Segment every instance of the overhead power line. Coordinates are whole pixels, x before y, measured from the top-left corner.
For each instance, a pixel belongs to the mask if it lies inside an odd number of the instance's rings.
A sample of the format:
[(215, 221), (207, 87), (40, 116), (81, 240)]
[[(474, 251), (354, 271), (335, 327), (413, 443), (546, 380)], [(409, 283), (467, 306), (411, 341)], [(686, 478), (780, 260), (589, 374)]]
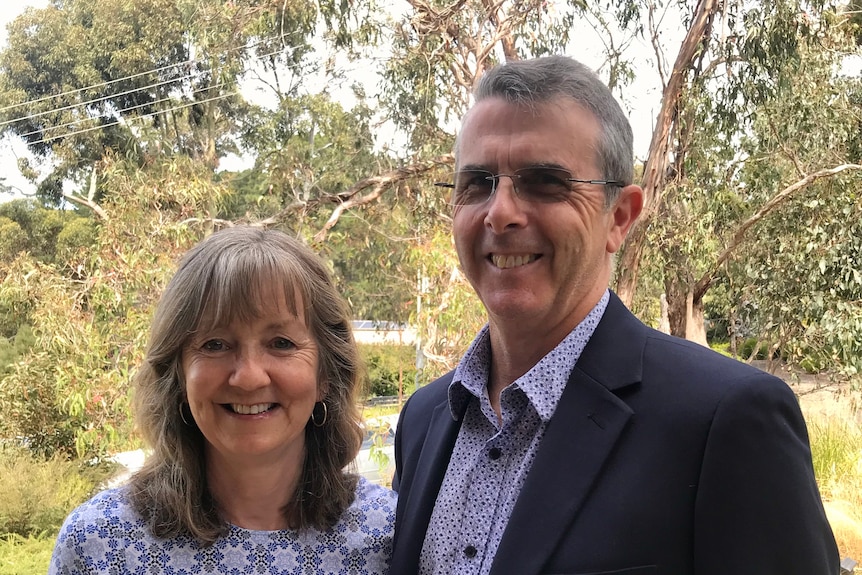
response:
[[(171, 64), (157, 68), (144, 71), (108, 81), (91, 85), (86, 87), (70, 90), (57, 94), (48, 95), (37, 99), (14, 104), (0, 108), (0, 113), (49, 100), (73, 95), (77, 93), (106, 87), (117, 83), (131, 80), (135, 78), (152, 74), (156, 74), (172, 68), (181, 67), (186, 67), (201, 62), (201, 59), (191, 59), (182, 62)], [(227, 51), (230, 52), (237, 52), (244, 50), (252, 49), (259, 45), (273, 40), (280, 41), (284, 44), (284, 41), (287, 37), (301, 34), (297, 31), (292, 33), (278, 35), (262, 39), (257, 42), (247, 46), (238, 47)], [(255, 57), (255, 59), (261, 59), (275, 54), (280, 52), (280, 50), (261, 56)]]
[[(86, 122), (96, 121), (105, 116), (90, 116), (58, 125), (54, 125), (17, 135), (21, 138), (25, 138), (29, 136), (49, 131), (74, 126)], [(169, 97), (165, 97), (154, 101), (135, 105), (116, 110), (113, 114), (118, 115), (138, 109), (173, 100)], [(192, 94), (198, 94), (210, 91), (225, 85), (225, 83), (221, 83), (216, 85), (193, 91)], [(197, 100), (190, 103), (190, 105), (199, 104), (205, 100)], [(178, 107), (172, 107), (163, 111), (172, 111), (178, 109)], [(65, 135), (55, 136), (46, 140), (49, 140), (66, 136)], [(161, 110), (154, 113), (161, 113)]]
[[(192, 74), (179, 78), (160, 82), (136, 89), (105, 96), (36, 113), (17, 117), (12, 119), (0, 122), (0, 128), (23, 120), (29, 120), (62, 111), (77, 108), (112, 99), (122, 95), (127, 95), (144, 91), (150, 88), (169, 83), (176, 82), (192, 77), (196, 74)], [(68, 122), (17, 135), (22, 138), (49, 130), (53, 130), (76, 125), (89, 121), (97, 120), (100, 116), (89, 116)], [(118, 109), (115, 113), (119, 114), (163, 102), (171, 101), (170, 96), (153, 101)], [(195, 90), (191, 94), (199, 94), (225, 85), (224, 81), (218, 84)], [(259, 61), (279, 53), (280, 49), (254, 57), (251, 61)], [(62, 136), (58, 136), (39, 141), (51, 140)]]
[(29, 143), (31, 145), (50, 142), (54, 140), (67, 137), (102, 129), (110, 126), (133, 122), (148, 117), (164, 114), (196, 105), (227, 98), (239, 94), (239, 91), (234, 91), (229, 93), (223, 94), (210, 98), (189, 103), (173, 107), (150, 114), (134, 117), (127, 119), (121, 119), (96, 126), (66, 133), (59, 135), (40, 139)]

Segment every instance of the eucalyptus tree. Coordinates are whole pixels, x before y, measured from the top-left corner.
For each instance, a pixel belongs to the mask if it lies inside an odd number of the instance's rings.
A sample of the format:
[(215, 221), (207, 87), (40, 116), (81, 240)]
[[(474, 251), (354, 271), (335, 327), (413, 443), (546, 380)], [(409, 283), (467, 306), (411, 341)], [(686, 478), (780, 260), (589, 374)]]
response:
[[(617, 27), (619, 23), (630, 24), (624, 9), (609, 17), (577, 1), (549, 3), (537, 0), (516, 3), (456, 0), (451, 2), (408, 0), (409, 9), (392, 22), (387, 40), (391, 43), (391, 54), (384, 64), (380, 98), (387, 115), (405, 135), (405, 168), (399, 173), (389, 173), (392, 186), (406, 177), (412, 178), (417, 207), (414, 219), (415, 246), (410, 257), (414, 267), (404, 281), (413, 281), (416, 305), (411, 318), (421, 327), (424, 355), (440, 362), (432, 369), (445, 369), (455, 362), (485, 318), (482, 309), (459, 268), (450, 239), (451, 213), (446, 196), (431, 184), (447, 178), (454, 166), (452, 129), (468, 107), (472, 84), (484, 69), (503, 61), (564, 51), (575, 33), (575, 24), (589, 16), (597, 26)], [(631, 71), (619, 53), (627, 40), (616, 42), (610, 41), (605, 71), (611, 82), (618, 87), (631, 79)]]
[[(0, 129), (23, 139), (35, 156), (54, 169), (38, 183), (42, 196), (57, 203), (63, 195), (64, 183), (77, 183), (82, 188), (106, 154), (112, 153), (144, 168), (155, 158), (184, 155), (214, 170), (220, 158), (237, 149), (239, 122), (248, 108), (239, 88), (240, 77), (250, 65), (299, 59), (307, 52), (318, 14), (315, 6), (302, 2), (244, 0), (228, 3), (212, 0), (54, 0), (44, 9), (29, 9), (10, 25), (8, 45), (0, 55)], [(67, 200), (92, 207), (99, 197), (98, 189), (94, 198), (66, 193)], [(38, 171), (24, 162), (21, 170), (33, 179), (40, 178)]]
[[(779, 2), (737, 7), (738, 13), (716, 16), (725, 19), (723, 40), (712, 50), (704, 49), (704, 61), (688, 72), (692, 78), (678, 101), (669, 138), (662, 186), (653, 190), (652, 204), (621, 258), (618, 285), (626, 296), (636, 278), (639, 265), (631, 265), (633, 254), (639, 254), (636, 263), (652, 264), (652, 270), (660, 270), (668, 300), (671, 332), (705, 343), (703, 313), (704, 297), (715, 279), (736, 268), (730, 260), (754, 241), (764, 250), (805, 234), (805, 229), (785, 225), (780, 238), (758, 243), (755, 227), (765, 229), (771, 221), (786, 218), (795, 201), (823, 189), (822, 179), (837, 178), (851, 189), (859, 189), (859, 157), (851, 151), (859, 143), (859, 114), (848, 95), (858, 79), (840, 77), (842, 60), (855, 49), (846, 13), (836, 6), (821, 6), (802, 13), (798, 4)], [(760, 306), (759, 327), (777, 327), (769, 306)], [(745, 291), (737, 291), (731, 296), (741, 302), (752, 301)], [(732, 282), (736, 289), (743, 289), (749, 284), (737, 276)], [(793, 308), (793, 300), (782, 299), (773, 304)], [(770, 338), (776, 342), (788, 339), (774, 330)], [(794, 257), (805, 258), (804, 252), (796, 251)], [(831, 214), (842, 222), (839, 211)]]
[[(178, 256), (212, 229), (245, 218), (291, 227), (301, 234), (303, 222), (276, 219), (283, 197), (260, 212), (258, 188), (241, 198), (231, 176), (214, 173), (219, 160), (233, 150), (254, 149), (249, 143), (260, 108), (247, 103), (238, 91), (241, 78), (268, 69), (282, 71), (304, 65), (312, 56), (311, 38), (321, 18), (340, 26), (340, 3), (181, 1), (144, 0), (140, 2), (57, 0), (43, 10), (29, 10), (12, 25), (9, 45), (0, 56), (3, 129), (24, 139), (37, 156), (56, 169), (41, 185), (46, 203), (64, 199), (92, 209), (91, 237), (52, 262), (16, 249), (33, 238), (17, 221), (0, 221), (24, 232), (13, 237), (16, 256), (0, 261), (0, 312), (24, 310), (36, 343), (0, 376), (0, 405), (4, 409), (1, 434), (27, 438), (30, 448), (46, 455), (57, 452), (86, 458), (136, 444), (128, 411), (131, 375), (142, 358), (151, 309)], [(315, 104), (328, 121), (341, 118), (328, 136), (340, 147), (341, 127), (356, 124), (323, 100)], [(271, 170), (249, 181), (270, 179), (274, 191), (281, 186)], [(300, 124), (294, 122), (283, 135), (289, 139)], [(287, 94), (287, 99), (300, 100), (300, 92)], [(296, 110), (309, 103), (288, 102)]]
[[(750, 157), (740, 145), (764, 134), (753, 134), (756, 121), (773, 101), (784, 99), (812, 81), (811, 60), (826, 58), (827, 74), (817, 74), (818, 98), (799, 102), (798, 114), (841, 102), (842, 87), (835, 76), (842, 59), (854, 50), (850, 16), (841, 5), (770, 1), (714, 7), (698, 39), (698, 49), (685, 58), (682, 48), (671, 72), (663, 76), (685, 78), (675, 100), (668, 99), (672, 81), (665, 81), (665, 98), (645, 170), (644, 184), (649, 200), (640, 224), (634, 229), (619, 262), (618, 290), (625, 301), (632, 302), (641, 262), (652, 261), (663, 269), (673, 333), (705, 342), (703, 328), (703, 298), (719, 266), (741, 244), (754, 239), (746, 231), (815, 180), (858, 168), (846, 154), (847, 144), (837, 148), (832, 156), (780, 171), (782, 177), (772, 180), (769, 196), (759, 196), (760, 202), (739, 187), (752, 188), (753, 182), (740, 182), (740, 167), (751, 161), (784, 163), (775, 149), (768, 157)], [(819, 135), (846, 131), (848, 123), (858, 122), (851, 107), (846, 114), (835, 114), (832, 122), (807, 127)], [(782, 148), (786, 155), (800, 139), (790, 137)], [(699, 3), (692, 17), (693, 27), (704, 4)], [(662, 253), (647, 253), (646, 245), (659, 246)], [(738, 212), (730, 213), (739, 202), (745, 203)]]

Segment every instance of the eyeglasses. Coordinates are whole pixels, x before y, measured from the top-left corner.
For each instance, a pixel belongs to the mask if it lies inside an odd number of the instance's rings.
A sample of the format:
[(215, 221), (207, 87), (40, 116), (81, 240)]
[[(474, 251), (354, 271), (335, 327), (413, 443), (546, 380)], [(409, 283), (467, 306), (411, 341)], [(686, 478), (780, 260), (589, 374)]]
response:
[(620, 181), (599, 179), (576, 179), (569, 171), (560, 168), (534, 167), (516, 170), (513, 174), (494, 174), (485, 170), (464, 170), (453, 173), (454, 183), (438, 182), (435, 186), (453, 189), (451, 204), (460, 206), (481, 204), (488, 200), (495, 192), (500, 178), (507, 177), (511, 179), (515, 193), (519, 198), (529, 202), (552, 203), (565, 201), (572, 193), (572, 183), (599, 185), (610, 185), (624, 187), (625, 183)]

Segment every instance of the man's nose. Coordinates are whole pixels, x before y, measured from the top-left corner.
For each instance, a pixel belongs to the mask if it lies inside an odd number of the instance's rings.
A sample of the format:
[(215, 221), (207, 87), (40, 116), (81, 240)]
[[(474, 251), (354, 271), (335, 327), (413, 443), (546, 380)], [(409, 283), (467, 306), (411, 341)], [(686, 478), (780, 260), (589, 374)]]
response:
[(511, 176), (503, 175), (497, 177), (495, 190), (487, 201), (487, 212), (485, 218), (485, 224), (495, 233), (503, 233), (506, 229), (523, 226), (526, 222), (526, 214), (524, 210), (524, 202), (517, 194), (515, 190), (516, 178)]

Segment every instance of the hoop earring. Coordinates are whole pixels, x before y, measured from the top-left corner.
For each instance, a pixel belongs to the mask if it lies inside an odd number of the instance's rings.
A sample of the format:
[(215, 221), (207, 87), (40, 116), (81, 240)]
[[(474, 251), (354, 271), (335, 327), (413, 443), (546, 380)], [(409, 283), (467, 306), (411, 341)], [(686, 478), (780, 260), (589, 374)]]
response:
[(184, 407), (189, 405), (188, 404), (187, 402), (181, 402), (179, 405), (179, 412), (181, 419), (186, 426), (191, 427), (191, 425), (186, 419), (184, 413)]
[[(328, 410), (327, 405), (324, 401), (320, 401), (315, 403), (310, 419), (314, 426), (319, 428), (324, 426), (327, 420), (328, 416)], [(315, 414), (319, 412), (318, 406), (322, 406), (322, 410), (323, 412), (322, 417), (316, 417)]]

